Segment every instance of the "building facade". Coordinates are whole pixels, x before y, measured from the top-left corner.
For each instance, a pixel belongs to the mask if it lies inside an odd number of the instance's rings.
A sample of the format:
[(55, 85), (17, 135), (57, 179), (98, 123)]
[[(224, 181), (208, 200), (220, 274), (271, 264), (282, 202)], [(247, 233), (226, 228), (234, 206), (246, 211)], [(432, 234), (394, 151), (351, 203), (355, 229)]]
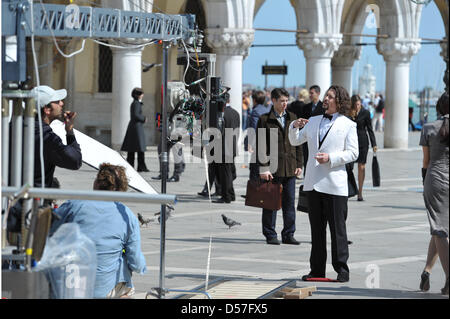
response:
[[(361, 46), (355, 45), (361, 41), (365, 20), (372, 10), (376, 16), (378, 28), (377, 49), (386, 62), (386, 77), (385, 100), (386, 104), (384, 146), (390, 148), (408, 148), (408, 121), (409, 71), (410, 61), (420, 48), (419, 28), (422, 6), (408, 0), (289, 0), (297, 17), (297, 28), (309, 33), (297, 33), (297, 44), (306, 59), (306, 86), (317, 84), (325, 91), (332, 83), (342, 85), (352, 92), (352, 67), (361, 54)], [(131, 90), (135, 87), (142, 87), (145, 92), (143, 111), (149, 120), (144, 124), (148, 146), (157, 144), (161, 135), (156, 127), (157, 114), (161, 111), (161, 68), (155, 67), (146, 72), (142, 73), (142, 63), (162, 63), (161, 45), (156, 44), (145, 46), (131, 39), (127, 41), (108, 41), (113, 47), (106, 47), (90, 40), (86, 42), (83, 52), (68, 60), (56, 54), (52, 39), (38, 39), (39, 65), (41, 83), (58, 88), (66, 88), (69, 93), (67, 100), (68, 108), (78, 112), (77, 128), (115, 149), (120, 149), (129, 119), (129, 107), (131, 103)], [(169, 14), (196, 13), (196, 20), (205, 37), (202, 50), (216, 54), (216, 75), (222, 78), (224, 85), (230, 87), (231, 104), (240, 114), (242, 99), (242, 65), (254, 40), (253, 19), (265, 0), (96, 0), (86, 1), (73, 1), (79, 5), (104, 7), (147, 12), (161, 12)], [(176, 63), (179, 48), (174, 46), (170, 49), (169, 80), (180, 81), (183, 77), (184, 69)], [(444, 20), (446, 35), (444, 40), (448, 40), (448, 0), (434, 0)], [(82, 39), (58, 40), (64, 52), (72, 52), (80, 48)], [(448, 60), (447, 43), (442, 43), (442, 57)], [(66, 4), (66, 1), (45, 1)], [(31, 64), (28, 73), (33, 74)]]

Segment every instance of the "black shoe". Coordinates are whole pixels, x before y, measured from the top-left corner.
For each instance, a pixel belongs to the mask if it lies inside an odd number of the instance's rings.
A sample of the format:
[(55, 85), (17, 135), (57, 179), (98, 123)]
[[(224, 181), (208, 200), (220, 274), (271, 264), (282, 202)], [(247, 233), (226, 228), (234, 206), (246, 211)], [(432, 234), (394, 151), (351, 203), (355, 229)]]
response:
[(157, 175), (159, 176), (152, 177), (152, 179), (157, 180), (161, 180), (161, 175)]
[(201, 190), (203, 191), (196, 193), (199, 195), (204, 197), (208, 197), (208, 191), (206, 190)]
[(325, 276), (323, 275), (317, 275), (310, 273), (301, 277), (302, 281), (308, 281), (308, 279), (313, 278), (325, 278)]
[(284, 238), (283, 237), (282, 242), (283, 244), (300, 245), (300, 242), (299, 242), (292, 236)]
[(447, 278), (446, 281), (445, 285), (441, 290), (441, 294), (445, 295), (449, 295), (449, 278)]
[(167, 182), (179, 182), (180, 178), (179, 175), (174, 175), (168, 179)]
[(275, 237), (274, 238), (266, 239), (267, 244), (274, 245), (280, 245), (280, 244), (279, 240)]
[(349, 273), (345, 271), (341, 271), (343, 272), (338, 273), (337, 277), (337, 281), (340, 282), (348, 282), (349, 280)]
[(363, 197), (359, 197), (358, 195), (357, 201), (364, 201)]
[(220, 198), (211, 202), (216, 203), (226, 203), (228, 204), (232, 202), (230, 200), (226, 200), (222, 198)]
[(149, 172), (149, 170), (145, 167), (143, 168), (138, 168), (137, 171), (140, 172)]
[(430, 288), (430, 280), (429, 282), (430, 273), (426, 271), (423, 271), (423, 273), (421, 275), (420, 290), (423, 291), (428, 291)]

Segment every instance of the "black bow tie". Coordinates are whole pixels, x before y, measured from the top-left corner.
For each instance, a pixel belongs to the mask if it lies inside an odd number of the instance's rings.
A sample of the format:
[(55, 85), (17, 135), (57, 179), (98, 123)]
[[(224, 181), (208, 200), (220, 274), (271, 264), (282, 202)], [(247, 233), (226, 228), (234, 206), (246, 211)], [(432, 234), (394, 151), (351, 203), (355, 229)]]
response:
[(326, 118), (331, 121), (333, 117), (332, 115), (324, 114), (323, 117)]

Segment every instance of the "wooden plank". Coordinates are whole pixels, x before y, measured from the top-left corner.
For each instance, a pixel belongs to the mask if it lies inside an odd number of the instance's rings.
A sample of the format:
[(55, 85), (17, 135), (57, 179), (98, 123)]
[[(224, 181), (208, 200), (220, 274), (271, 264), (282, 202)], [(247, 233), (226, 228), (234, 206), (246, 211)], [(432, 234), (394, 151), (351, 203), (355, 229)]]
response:
[(312, 295), (313, 292), (317, 291), (317, 290), (316, 286), (309, 286), (311, 287), (293, 288), (288, 288), (290, 287), (285, 288), (280, 291), (283, 296), (284, 299), (304, 299)]

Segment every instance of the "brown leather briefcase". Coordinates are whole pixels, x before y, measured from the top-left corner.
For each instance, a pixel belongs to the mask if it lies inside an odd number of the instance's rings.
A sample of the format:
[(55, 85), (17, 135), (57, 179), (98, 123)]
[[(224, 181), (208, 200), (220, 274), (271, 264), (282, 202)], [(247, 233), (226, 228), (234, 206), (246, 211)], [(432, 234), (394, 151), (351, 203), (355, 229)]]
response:
[(277, 183), (269, 182), (262, 180), (249, 180), (247, 183), (246, 197), (245, 204), (247, 206), (257, 207), (266, 209), (271, 210), (277, 210), (281, 209), (282, 205), (282, 185)]

